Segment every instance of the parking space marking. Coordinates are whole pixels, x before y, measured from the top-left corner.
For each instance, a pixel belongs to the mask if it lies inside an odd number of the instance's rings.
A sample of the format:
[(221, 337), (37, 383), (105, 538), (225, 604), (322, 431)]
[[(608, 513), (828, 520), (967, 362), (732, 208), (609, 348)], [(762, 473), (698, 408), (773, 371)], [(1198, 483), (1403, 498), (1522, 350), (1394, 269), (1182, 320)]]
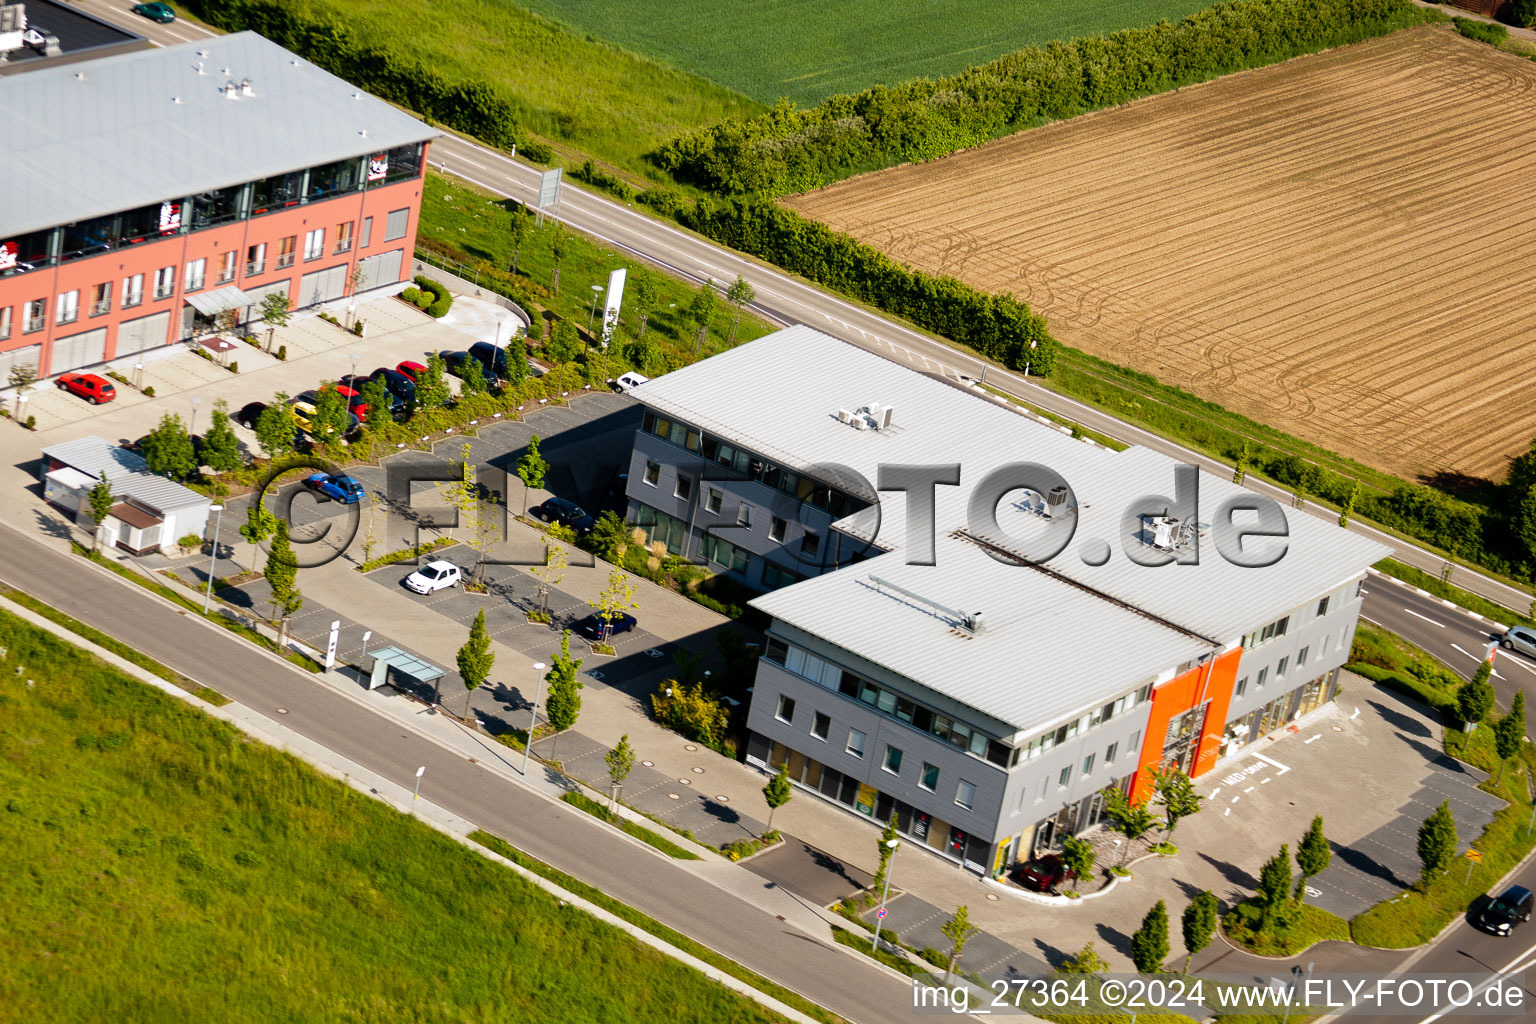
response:
[(1243, 792), (1246, 793), (1254, 791), (1257, 786), (1250, 786), (1245, 788)]
[(1282, 775), (1290, 771), (1291, 768), (1260, 753), (1253, 753), (1253, 757), (1270, 765), (1278, 769), (1276, 775)]
[(1260, 785), (1267, 784), (1273, 780), (1269, 778), (1265, 778), (1260, 781)]
[(1240, 801), (1241, 795), (1232, 797), (1230, 802), (1234, 804)]
[(1321, 738), (1321, 734), (1317, 734), (1303, 742), (1308, 745), (1316, 741)]

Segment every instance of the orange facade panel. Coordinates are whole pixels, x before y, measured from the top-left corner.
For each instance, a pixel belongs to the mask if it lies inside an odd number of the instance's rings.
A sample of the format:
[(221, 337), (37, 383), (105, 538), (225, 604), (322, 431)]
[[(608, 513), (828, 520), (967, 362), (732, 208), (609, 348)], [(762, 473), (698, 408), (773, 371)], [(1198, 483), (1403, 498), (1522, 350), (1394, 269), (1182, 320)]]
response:
[(1151, 797), (1154, 773), (1166, 766), (1176, 765), (1193, 777), (1198, 777), (1211, 768), (1219, 757), (1220, 746), (1242, 652), (1240, 646), (1174, 678), (1153, 691), (1152, 705), (1131, 793), (1134, 802)]

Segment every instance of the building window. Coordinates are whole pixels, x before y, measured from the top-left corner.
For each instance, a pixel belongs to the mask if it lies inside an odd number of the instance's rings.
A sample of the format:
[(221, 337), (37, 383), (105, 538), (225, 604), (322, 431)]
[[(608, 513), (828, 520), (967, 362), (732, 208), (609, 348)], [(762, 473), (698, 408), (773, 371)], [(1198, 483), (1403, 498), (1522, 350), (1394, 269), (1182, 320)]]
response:
[(1049, 780), (1047, 777), (1042, 777), (1035, 797), (1035, 802), (1039, 803), (1044, 801), (1048, 792)]
[(819, 534), (808, 530), (802, 538), (801, 549), (804, 554), (811, 556), (815, 556), (819, 554), (820, 538)]
[(829, 715), (817, 711), (813, 717), (813, 723), (811, 729), (811, 736), (819, 740), (825, 741), (829, 733), (831, 723)]
[(323, 228), (316, 228), (306, 233), (305, 260), (310, 261), (321, 258), (324, 254), (324, 236), (325, 232)]
[(144, 275), (137, 274), (124, 279), (123, 286), (122, 308), (126, 309), (140, 305), (142, 302)]
[(883, 763), (883, 769), (894, 774), (899, 774), (903, 757), (903, 753), (900, 749), (887, 745), (884, 756)]
[(958, 791), (955, 799), (955, 803), (965, 809), (970, 810), (974, 808), (975, 790), (975, 784), (962, 780), (958, 783)]
[(1311, 647), (1307, 646), (1300, 649), (1297, 655), (1297, 667), (1304, 667), (1307, 663)]
[(35, 332), (44, 329), (46, 322), (46, 298), (28, 301), (25, 306), (24, 333)]
[(779, 567), (770, 562), (765, 562), (763, 570), (762, 583), (765, 588), (774, 589), (800, 582), (802, 577)]
[(296, 256), (296, 234), (280, 239), (278, 253), (274, 265), (275, 269), (281, 270), (293, 266)]
[(102, 282), (93, 287), (90, 315), (95, 316), (103, 315), (110, 312), (111, 302), (111, 289), (110, 282)]
[(1331, 597), (1323, 597), (1320, 601), (1317, 607), (1316, 616), (1321, 617), (1328, 613)]
[(700, 451), (702, 436), (699, 431), (683, 423), (647, 412), (644, 418), (642, 426), (644, 430), (674, 445), (693, 451)]
[(1084, 758), (1081, 775), (1085, 778), (1091, 776), (1095, 763), (1096, 755), (1090, 754)]
[(1332, 642), (1332, 636), (1330, 634), (1323, 637), (1322, 654), (1326, 655), (1330, 649)]
[(262, 273), (265, 268), (265, 257), (266, 243), (258, 243), (248, 247), (246, 261), (246, 276), (254, 276)]
[(383, 241), (387, 242), (405, 237), (409, 223), (409, 208), (389, 212), (387, 217)]
[(370, 244), (373, 217), (365, 217), (362, 223), (359, 242), (360, 248), (367, 248)]
[(1266, 667), (1258, 672), (1255, 685), (1257, 689), (1262, 689), (1266, 684), (1269, 669)]
[(745, 571), (749, 558), (749, 553), (712, 534), (706, 533), (701, 539), (701, 553), (706, 560), (722, 567), (729, 571)]
[(737, 521), (737, 525), (747, 529), (751, 528), (752, 511), (753, 507), (744, 503), (738, 507)]
[(682, 474), (678, 474), (675, 483), (675, 496), (680, 499), (687, 500), (691, 498), (692, 486), (693, 482), (692, 478)]
[(155, 276), (153, 298), (158, 300), (170, 297), (174, 291), (174, 266), (162, 268), (156, 272)]
[(1061, 768), (1058, 779), (1058, 788), (1064, 788), (1070, 784), (1071, 778), (1071, 765)]
[(646, 466), (643, 478), (645, 483), (652, 486), (656, 486), (659, 479), (660, 465), (653, 461), (648, 460)]
[(72, 323), (78, 319), (79, 292), (78, 289), (62, 293), (58, 297), (56, 312), (56, 321), (59, 325)]
[(1289, 663), (1289, 656), (1280, 658), (1276, 670), (1276, 679), (1283, 679), (1288, 671)]
[(190, 292), (199, 290), (204, 286), (206, 266), (206, 258), (202, 258), (190, 261), (186, 265), (184, 279), (184, 292)]
[(0, 307), (0, 341), (6, 340), (11, 336), (12, 330), (12, 306)]
[(846, 752), (857, 758), (862, 758), (865, 752), (866, 734), (856, 729), (850, 729), (846, 748)]
[(1130, 737), (1126, 745), (1128, 750), (1133, 751), (1139, 750), (1141, 738), (1142, 734), (1140, 730), (1136, 730)]
[(931, 792), (935, 790), (940, 774), (940, 770), (937, 766), (924, 762), (919, 782), (920, 787)]
[(712, 514), (718, 515), (721, 511), (723, 504), (723, 492), (717, 489), (711, 488), (708, 491), (706, 505), (707, 511)]
[(1118, 756), (1119, 748), (1118, 742), (1110, 744), (1106, 750), (1104, 760), (1106, 765), (1113, 764)]
[(792, 698), (782, 694), (778, 698), (778, 704), (776, 714), (777, 719), (787, 724), (793, 724), (796, 701)]
[(1245, 649), (1260, 646), (1274, 639), (1286, 634), (1290, 616), (1286, 616), (1244, 636), (1241, 644)]
[(1245, 693), (1248, 681), (1248, 677), (1245, 676), (1237, 682), (1234, 688), (1234, 697), (1242, 697)]
[(236, 272), (236, 259), (237, 255), (234, 250), (228, 250), (219, 256), (219, 270), (217, 279), (219, 283), (228, 283), (234, 279)]
[(769, 539), (774, 542), (782, 543), (785, 537), (787, 526), (786, 520), (776, 517), (772, 517), (770, 522)]
[(353, 230), (354, 226), (353, 222), (344, 222), (336, 226), (336, 239), (334, 245), (334, 252), (338, 254), (350, 251), (352, 246)]

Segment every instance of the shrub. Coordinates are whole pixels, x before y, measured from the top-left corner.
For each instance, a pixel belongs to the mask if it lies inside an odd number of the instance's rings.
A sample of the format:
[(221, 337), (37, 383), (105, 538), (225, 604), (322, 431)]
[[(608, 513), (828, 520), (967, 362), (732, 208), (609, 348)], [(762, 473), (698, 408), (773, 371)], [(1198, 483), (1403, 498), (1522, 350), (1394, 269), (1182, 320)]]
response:
[(1499, 46), (1508, 40), (1508, 30), (1502, 25), (1490, 23), (1468, 18), (1454, 17), (1453, 23), (1457, 31), (1463, 36), (1484, 42), (1494, 46)]
[(1509, 21), (1519, 27), (1536, 27), (1536, 0), (1512, 0), (1508, 14)]
[(436, 319), (445, 316), (451, 307), (451, 298), (445, 297), (435, 301), (425, 308), (425, 312), (430, 316)]
[(143, 394), (147, 397), (155, 397), (155, 388), (151, 385), (150, 385), (143, 388)]
[(653, 209), (664, 216), (675, 217), (687, 206), (687, 200), (675, 190), (662, 186), (642, 191), (636, 198), (640, 203)]
[(234, 373), (238, 373), (239, 371), (238, 361), (232, 360), (228, 365), (229, 370)]
[(29, 414), (26, 419), (25, 423), (25, 427), (30, 430), (36, 430), (36, 419), (35, 415)]
[[(287, 357), (287, 350), (286, 345), (280, 345), (275, 357), (280, 361), (286, 361)], [(145, 393), (149, 393), (147, 389)]]
[(626, 202), (633, 201), (637, 195), (637, 190), (627, 182), (617, 176), (605, 171), (589, 159), (570, 173), (573, 177), (603, 191), (607, 192)]
[(402, 291), (399, 295), (400, 298), (409, 303), (416, 304), (420, 297), (421, 293), (419, 289), (413, 286), (409, 286)]
[(526, 141), (519, 146), (518, 151), (523, 157), (531, 162), (548, 165), (554, 161), (554, 152), (552, 148), (545, 144), (533, 141)]

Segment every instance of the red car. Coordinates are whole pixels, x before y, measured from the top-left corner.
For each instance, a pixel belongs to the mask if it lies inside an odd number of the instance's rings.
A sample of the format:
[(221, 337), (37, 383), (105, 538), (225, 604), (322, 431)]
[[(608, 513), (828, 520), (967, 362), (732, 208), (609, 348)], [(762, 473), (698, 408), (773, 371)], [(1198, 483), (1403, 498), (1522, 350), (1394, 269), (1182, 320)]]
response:
[(408, 378), (414, 383), (418, 382), (421, 376), (427, 371), (427, 367), (422, 363), (411, 361), (403, 361), (397, 365), (396, 371)]
[(348, 386), (337, 384), (335, 390), (347, 400), (349, 410), (361, 420), (366, 419), (369, 406), (358, 391)]
[(114, 400), (116, 396), (114, 383), (94, 374), (65, 373), (56, 379), (56, 386), (86, 399), (94, 405)]
[(1075, 873), (1067, 869), (1060, 857), (1053, 854), (1048, 854), (1016, 868), (1012, 875), (1013, 880), (1024, 887), (1039, 892), (1049, 892), (1066, 880), (1075, 878)]

